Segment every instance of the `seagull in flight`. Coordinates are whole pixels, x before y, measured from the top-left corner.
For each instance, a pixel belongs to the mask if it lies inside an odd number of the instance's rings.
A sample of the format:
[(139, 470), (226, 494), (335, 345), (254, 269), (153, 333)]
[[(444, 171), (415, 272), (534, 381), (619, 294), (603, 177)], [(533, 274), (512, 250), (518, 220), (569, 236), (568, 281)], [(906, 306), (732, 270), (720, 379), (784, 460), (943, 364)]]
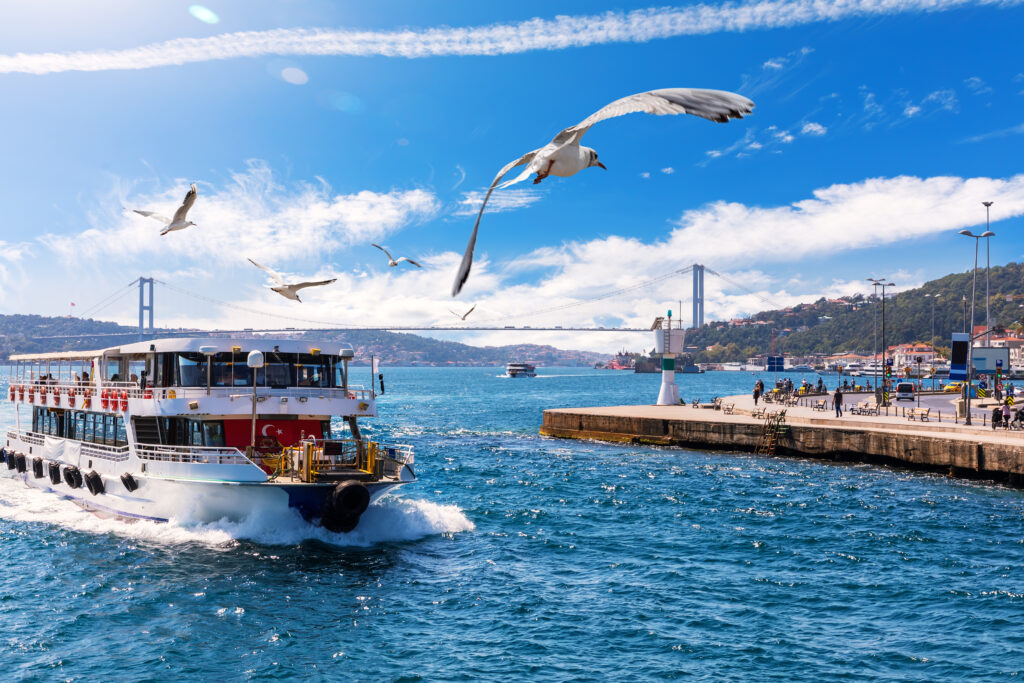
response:
[[(668, 88), (634, 94), (612, 102), (577, 124), (560, 131), (549, 144), (527, 153), (504, 166), (493, 180), (484, 198), (453, 286), (452, 296), (458, 296), (469, 275), (480, 221), (492, 192), (497, 187), (504, 188), (524, 180), (535, 172), (534, 185), (550, 175), (569, 177), (586, 168), (595, 167), (606, 169), (594, 149), (580, 145), (581, 139), (594, 124), (607, 119), (637, 112), (661, 115), (690, 114), (721, 123), (752, 113), (754, 102), (740, 95), (726, 91), (681, 88)], [(526, 168), (515, 178), (499, 185), (505, 175), (515, 168), (525, 164)]]
[(399, 257), (398, 259), (394, 259), (389, 251), (385, 248), (372, 242), (371, 245), (383, 251), (388, 256), (388, 264), (391, 268), (397, 266), (400, 262), (405, 261), (418, 268), (422, 268), (421, 264), (407, 257)]
[(187, 221), (186, 218), (188, 212), (196, 201), (197, 193), (197, 187), (195, 183), (192, 183), (181, 205), (174, 213), (173, 218), (169, 218), (151, 211), (134, 210), (134, 212), (143, 216), (152, 218), (159, 221), (164, 224), (164, 228), (160, 232), (161, 237), (172, 231), (180, 230), (196, 224), (191, 221)]
[(455, 316), (461, 318), (464, 322), (470, 313), (471, 314), (477, 305), (475, 304), (464, 314), (459, 314), (449, 309), (449, 312)]
[(286, 284), (280, 274), (273, 270), (256, 262), (252, 259), (248, 259), (250, 263), (267, 273), (277, 285), (269, 288), (288, 299), (301, 302), (297, 292), (303, 288), (327, 285), (336, 281), (336, 278), (322, 281)]

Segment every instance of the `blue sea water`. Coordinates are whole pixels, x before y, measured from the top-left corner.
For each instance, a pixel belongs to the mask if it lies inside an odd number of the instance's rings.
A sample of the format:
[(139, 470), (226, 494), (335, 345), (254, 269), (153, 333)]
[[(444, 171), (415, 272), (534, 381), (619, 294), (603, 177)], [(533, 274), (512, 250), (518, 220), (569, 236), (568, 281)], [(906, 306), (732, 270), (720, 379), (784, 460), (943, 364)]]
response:
[[(552, 680), (707, 678), (718, 680), (862, 679), (1003, 679), (1024, 672), (1024, 493), (1001, 486), (870, 466), (549, 439), (537, 435), (543, 408), (653, 402), (661, 376), (585, 369), (540, 368), (537, 379), (503, 379), (498, 368), (387, 368), (387, 391), (369, 433), (416, 446), (419, 481), (368, 511), (356, 533), (334, 536), (295, 519), (255, 519), (239, 524), (126, 524), (94, 518), (71, 504), (0, 477), (0, 657), (5, 677), (29, 680)], [(753, 383), (747, 372), (680, 377), (684, 397), (746, 392)], [(10, 404), (2, 403), (0, 417), (10, 422)]]

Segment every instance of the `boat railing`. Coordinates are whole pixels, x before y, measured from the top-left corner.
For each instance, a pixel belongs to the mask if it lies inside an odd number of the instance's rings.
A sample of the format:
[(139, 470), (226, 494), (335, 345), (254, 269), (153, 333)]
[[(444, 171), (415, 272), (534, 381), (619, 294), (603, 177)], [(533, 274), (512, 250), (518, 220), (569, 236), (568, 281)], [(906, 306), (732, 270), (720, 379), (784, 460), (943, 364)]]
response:
[(43, 445), (44, 441), (45, 435), (38, 433), (28, 431), (24, 432), (20, 432), (16, 430), (9, 430), (7, 433), (7, 439), (12, 440), (17, 439), (29, 444), (39, 446)]
[(281, 453), (264, 455), (261, 462), (276, 475), (294, 475), (304, 481), (314, 481), (319, 478), (336, 474), (358, 471), (371, 475), (376, 479), (397, 478), (405, 465), (414, 463), (414, 452), (412, 446), (406, 445), (384, 444), (367, 440), (358, 441), (354, 439), (317, 439), (309, 438), (294, 446), (285, 448)]
[(196, 464), (238, 465), (255, 464), (236, 448), (220, 447), (176, 446), (169, 446), (149, 444), (136, 444), (135, 449), (136, 455), (143, 460)]
[[(8, 396), (10, 400), (57, 407), (117, 411), (128, 406), (120, 404), (127, 399), (193, 399), (207, 396), (225, 398), (237, 396), (240, 392), (251, 393), (252, 387), (181, 387), (141, 387), (138, 382), (103, 382), (101, 387), (89, 382), (52, 382), (38, 379), (31, 381), (11, 381), (8, 387)], [(257, 399), (264, 397), (286, 397), (304, 401), (315, 398), (324, 399), (347, 399), (365, 401), (374, 400), (374, 392), (359, 385), (346, 388), (316, 387), (256, 387)]]
[[(81, 454), (91, 458), (95, 458), (113, 461), (124, 461), (129, 459), (130, 453), (128, 445), (118, 446), (82, 441), (60, 437), (54, 437), (62, 440), (66, 443), (77, 445), (80, 449)], [(7, 439), (20, 439), (22, 442), (36, 446), (43, 446), (47, 435), (30, 431), (19, 432), (15, 430), (8, 430)]]

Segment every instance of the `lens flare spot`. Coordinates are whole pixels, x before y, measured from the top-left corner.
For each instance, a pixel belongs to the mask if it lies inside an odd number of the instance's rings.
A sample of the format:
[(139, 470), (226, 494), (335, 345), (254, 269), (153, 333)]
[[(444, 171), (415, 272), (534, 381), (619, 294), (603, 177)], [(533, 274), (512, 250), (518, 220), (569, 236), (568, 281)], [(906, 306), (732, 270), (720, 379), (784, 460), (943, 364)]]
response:
[(364, 110), (364, 105), (361, 99), (357, 96), (348, 92), (332, 92), (327, 95), (327, 99), (331, 107), (339, 111), (347, 113), (358, 113)]
[(280, 74), (285, 81), (293, 84), (300, 85), (307, 83), (309, 79), (308, 75), (300, 69), (295, 67), (287, 67), (282, 70)]
[(196, 4), (189, 7), (189, 13), (198, 20), (208, 24), (215, 24), (219, 23), (219, 18), (217, 14), (211, 10), (201, 5)]

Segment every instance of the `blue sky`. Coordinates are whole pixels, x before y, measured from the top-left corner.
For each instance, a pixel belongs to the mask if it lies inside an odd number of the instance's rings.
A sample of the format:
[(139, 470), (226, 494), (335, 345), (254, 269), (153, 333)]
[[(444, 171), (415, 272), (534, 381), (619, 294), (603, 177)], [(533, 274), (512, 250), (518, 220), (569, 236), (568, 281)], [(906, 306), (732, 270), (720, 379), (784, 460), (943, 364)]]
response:
[[(110, 2), (85, 4), (68, 1), (25, 3), (7, 9), (0, 30), (0, 152), (6, 161), (0, 193), (6, 216), (0, 231), (0, 313), (66, 314), (69, 309), (130, 323), (137, 318), (129, 281), (150, 274), (176, 287), (157, 286), (157, 325), (266, 327), (316, 321), (344, 323), (458, 323), (450, 313), (478, 305), (467, 323), (642, 325), (690, 292), (686, 276), (591, 304), (563, 307), (700, 262), (780, 304), (866, 290), (864, 277), (888, 276), (904, 287), (972, 265), (971, 245), (956, 230), (984, 225), (983, 200), (992, 200), (992, 262), (1023, 259), (1024, 60), (1019, 46), (1024, 10), (1019, 2), (848, 2), (840, 6), (790, 1), (661, 6), (625, 3), (314, 2)], [(754, 115), (722, 126), (694, 117), (625, 116), (595, 125), (584, 140), (609, 168), (514, 187), (496, 198), (483, 220), (474, 269), (464, 293), (454, 302), (448, 292), (482, 192), (503, 165), (620, 96), (667, 86), (732, 90), (755, 100)], [(491, 334), (444, 335), (473, 343), (544, 342), (603, 351), (648, 343), (629, 335)], [(710, 276), (706, 284), (708, 318), (734, 317), (762, 309), (763, 300)], [(338, 277), (332, 286), (308, 291), (301, 305), (273, 294), (246, 256), (300, 279)], [(159, 237), (160, 226), (123, 208), (172, 212), (194, 180), (201, 194), (190, 216), (199, 226)], [(371, 241), (423, 262), (425, 269), (389, 268)]]

